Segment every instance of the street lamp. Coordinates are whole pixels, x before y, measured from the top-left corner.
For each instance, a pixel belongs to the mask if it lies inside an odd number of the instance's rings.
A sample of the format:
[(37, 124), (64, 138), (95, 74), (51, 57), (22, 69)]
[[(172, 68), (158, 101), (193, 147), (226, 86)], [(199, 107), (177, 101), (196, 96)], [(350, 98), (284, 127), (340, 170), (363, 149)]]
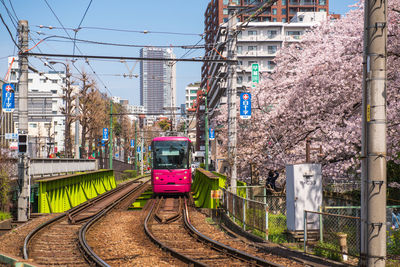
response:
[(65, 83), (65, 135), (64, 140), (65, 138), (64, 145), (65, 157), (69, 157), (70, 155), (70, 133), (69, 114), (69, 110), (70, 90), (70, 86), (69, 79), (70, 75), (69, 70), (69, 66), (66, 64), (62, 62), (54, 61), (48, 61), (50, 62), (45, 62), (45, 65), (49, 66), (48, 64), (54, 65), (56, 64), (60, 64), (64, 65), (65, 69), (66, 76)]

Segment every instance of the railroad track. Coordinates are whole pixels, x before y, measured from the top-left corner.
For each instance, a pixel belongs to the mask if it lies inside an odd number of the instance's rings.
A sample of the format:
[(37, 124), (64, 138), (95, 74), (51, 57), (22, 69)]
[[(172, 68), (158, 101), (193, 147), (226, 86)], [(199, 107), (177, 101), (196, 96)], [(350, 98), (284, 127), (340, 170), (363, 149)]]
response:
[(281, 266), (223, 244), (203, 235), (190, 224), (188, 202), (187, 198), (180, 197), (178, 198), (158, 198), (154, 200), (151, 210), (146, 217), (144, 225), (145, 231), (151, 240), (164, 250), (168, 251), (175, 257), (188, 264), (196, 266)]
[(121, 208), (126, 208), (136, 198), (149, 187), (149, 179), (145, 182), (136, 180), (109, 191), (68, 211), (41, 225), (32, 231), (25, 239), (23, 253), (25, 259), (33, 259), (35, 263), (42, 265), (87, 266), (101, 261), (91, 250), (87, 244), (85, 238), (86, 231), (96, 221), (109, 211), (117, 206)]

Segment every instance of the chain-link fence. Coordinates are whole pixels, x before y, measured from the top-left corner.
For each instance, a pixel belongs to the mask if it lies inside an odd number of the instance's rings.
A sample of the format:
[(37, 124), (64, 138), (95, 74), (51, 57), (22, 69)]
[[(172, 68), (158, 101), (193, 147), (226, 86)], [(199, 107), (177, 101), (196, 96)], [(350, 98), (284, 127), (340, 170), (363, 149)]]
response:
[[(361, 219), (360, 221), (361, 211), (360, 206), (333, 206), (329, 207), (323, 207), (320, 212), (305, 211), (305, 220), (304, 225), (309, 226), (318, 218), (320, 226), (318, 230), (319, 239), (318, 242), (312, 242), (307, 236), (310, 228), (306, 227), (304, 243), (305, 249), (310, 248), (318, 255), (338, 260), (343, 260), (346, 256), (358, 258), (360, 254), (361, 230)], [(396, 256), (400, 254), (400, 206), (387, 206), (387, 254), (389, 259), (397, 259)]]

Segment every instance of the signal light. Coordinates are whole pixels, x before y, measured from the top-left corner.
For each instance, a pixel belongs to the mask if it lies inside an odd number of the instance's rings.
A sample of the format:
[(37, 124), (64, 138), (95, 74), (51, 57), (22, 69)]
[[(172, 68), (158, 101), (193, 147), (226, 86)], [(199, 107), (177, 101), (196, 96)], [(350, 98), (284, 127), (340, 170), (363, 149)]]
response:
[(28, 136), (25, 134), (19, 134), (18, 137), (18, 152), (21, 153), (27, 153), (28, 140)]

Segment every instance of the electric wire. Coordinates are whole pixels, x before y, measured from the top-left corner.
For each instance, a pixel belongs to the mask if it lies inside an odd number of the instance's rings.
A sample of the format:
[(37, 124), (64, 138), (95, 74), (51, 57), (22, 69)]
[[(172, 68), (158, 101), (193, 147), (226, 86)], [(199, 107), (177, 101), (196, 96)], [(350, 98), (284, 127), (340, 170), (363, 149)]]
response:
[(19, 46), (15, 40), (8, 26), (4, 20), (1, 14), (0, 13), (0, 18), (3, 24), (6, 28), (9, 34), (11, 39), (15, 45), (15, 46), (19, 48)]
[[(153, 33), (154, 34), (161, 34), (176, 35), (197, 36), (201, 36), (205, 33), (186, 33), (174, 32), (154, 31), (144, 30), (140, 31), (138, 30), (118, 29), (114, 28), (98, 27), (94, 27), (86, 26), (84, 27), (79, 27), (79, 29), (68, 27), (65, 28), (65, 29), (74, 31), (79, 30), (87, 29), (98, 30), (110, 31), (123, 32), (136, 33), (149, 34)], [(36, 25), (35, 26), (35, 27), (42, 28), (56, 29), (60, 29), (62, 28), (50, 26)]]
[(92, 0), (90, 0), (90, 1), (88, 5), (80, 22), (74, 34), (74, 39), (73, 54), (75, 54), (76, 40), (76, 36), (84, 19), (92, 3)]

